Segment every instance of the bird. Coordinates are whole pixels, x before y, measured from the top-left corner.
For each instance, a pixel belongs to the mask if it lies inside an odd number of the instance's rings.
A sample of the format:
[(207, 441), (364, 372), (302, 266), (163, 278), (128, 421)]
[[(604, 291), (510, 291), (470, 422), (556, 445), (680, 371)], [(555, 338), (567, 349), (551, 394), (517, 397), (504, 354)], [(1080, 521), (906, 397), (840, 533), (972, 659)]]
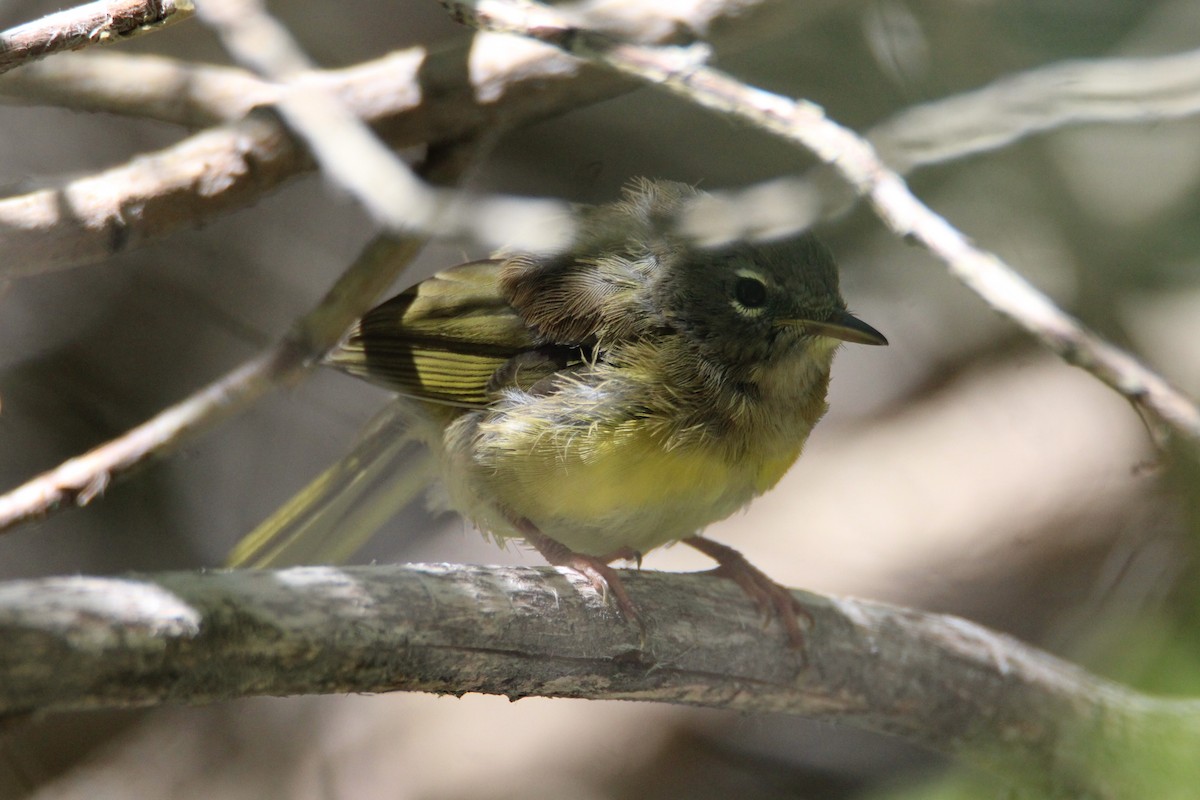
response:
[(790, 594), (733, 548), (701, 535), (707, 525), (729, 516), (774, 486), (800, 455), (810, 432), (825, 413), (833, 354), (842, 343), (887, 345), (884, 335), (846, 310), (832, 253), (811, 233), (765, 242), (738, 241), (718, 247), (702, 247), (678, 231), (678, 215), (703, 192), (683, 183), (640, 178), (627, 186), (617, 202), (580, 208), (578, 232), (570, 247), (558, 254), (505, 253), (442, 270), (367, 312), (325, 359), (327, 365), (396, 392), (406, 401), (405, 421), (433, 455), (448, 504), (498, 543), (523, 540), (553, 565), (575, 569), (603, 594), (611, 594), (622, 616), (640, 622), (641, 614), (612, 565), (679, 541), (716, 561), (712, 574), (733, 579), (765, 615), (779, 618), (793, 646), (802, 646), (801, 608)]

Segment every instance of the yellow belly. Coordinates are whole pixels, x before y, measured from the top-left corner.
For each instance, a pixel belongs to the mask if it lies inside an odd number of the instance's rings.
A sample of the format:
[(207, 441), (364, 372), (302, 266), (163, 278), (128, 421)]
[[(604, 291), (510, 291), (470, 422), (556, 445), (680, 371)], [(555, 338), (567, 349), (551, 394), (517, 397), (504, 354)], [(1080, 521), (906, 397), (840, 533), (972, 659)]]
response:
[[(625, 546), (643, 552), (697, 533), (709, 524), (733, 513), (777, 482), (799, 455), (802, 442), (753, 457), (731, 460), (721, 448), (703, 443), (669, 448), (643, 428), (626, 425), (563, 436), (550, 433), (527, 438), (511, 433), (501, 445), (472, 453), (475, 469), (465, 489), (477, 501), (491, 499), (510, 514), (528, 519), (544, 533), (576, 551), (599, 555)], [(474, 501), (466, 513), (501, 538), (513, 535), (506, 520)]]

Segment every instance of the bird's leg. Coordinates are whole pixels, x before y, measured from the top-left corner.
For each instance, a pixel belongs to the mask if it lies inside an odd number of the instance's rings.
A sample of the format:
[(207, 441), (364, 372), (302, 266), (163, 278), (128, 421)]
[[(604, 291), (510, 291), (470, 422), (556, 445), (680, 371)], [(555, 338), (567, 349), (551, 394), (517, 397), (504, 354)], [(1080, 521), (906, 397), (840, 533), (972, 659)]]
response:
[(602, 596), (607, 596), (610, 591), (621, 614), (629, 621), (641, 624), (637, 610), (615, 570), (608, 565), (609, 561), (627, 557), (624, 548), (607, 557), (599, 557), (578, 553), (544, 534), (529, 520), (521, 518), (511, 520), (521, 536), (539, 552), (551, 565), (568, 567), (582, 574)]
[(808, 623), (812, 623), (811, 615), (795, 599), (787, 588), (780, 585), (749, 563), (741, 553), (730, 547), (696, 535), (681, 541), (698, 550), (716, 561), (719, 566), (707, 573), (731, 579), (750, 597), (762, 614), (777, 616), (787, 632), (792, 647), (799, 649), (804, 646), (804, 638), (798, 618), (803, 615)]

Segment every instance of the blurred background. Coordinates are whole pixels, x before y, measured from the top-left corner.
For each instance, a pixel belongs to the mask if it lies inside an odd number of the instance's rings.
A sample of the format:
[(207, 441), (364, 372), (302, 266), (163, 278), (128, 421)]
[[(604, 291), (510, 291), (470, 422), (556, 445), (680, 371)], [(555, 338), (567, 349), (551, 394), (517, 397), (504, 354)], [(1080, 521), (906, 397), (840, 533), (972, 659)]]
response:
[[(818, 229), (842, 263), (843, 292), (854, 312), (887, 334), (891, 348), (846, 348), (835, 363), (830, 411), (798, 464), (772, 493), (709, 531), (784, 584), (964, 615), (1146, 690), (1200, 694), (1195, 453), (1156, 451), (1138, 414), (1114, 392), (1050, 356), (987, 309), (924, 251), (895, 239), (869, 211), (860, 207)], [(397, 696), (258, 699), (206, 707), (50, 716), (0, 731), (0, 798), (166, 797), (257, 798), (837, 798), (946, 796), (948, 763), (890, 739), (794, 718), (750, 717), (663, 706), (558, 700)], [(314, 303), (372, 235), (372, 224), (354, 203), (317, 176), (308, 174), (242, 211), (98, 264), (16, 280), (0, 290), (0, 488), (6, 489), (125, 430), (258, 352)], [(1073, 127), (908, 176), (921, 198), (1103, 335), (1131, 349), (1194, 396), (1200, 390), (1200, 120)], [(1200, 47), (1200, 5), (1190, 0), (847, 0), (793, 4), (724, 24), (714, 35), (718, 66), (755, 85), (819, 103), (833, 119), (863, 131), (912, 105), (980, 87), (999, 77), (1068, 59), (1166, 54)], [(0, 579), (219, 567), (232, 544), (346, 450), (388, 394), (342, 375), (322, 370), (108, 491), (103, 500), (0, 536)], [(503, 135), (468, 181), (473, 188), (607, 202), (634, 176), (676, 179), (714, 190), (798, 172), (814, 165), (807, 154), (656, 91), (644, 89)], [(0, 185), (8, 195), (107, 167), (180, 140), (186, 130), (144, 120), (10, 104), (0, 107)], [(346, 66), (396, 49), (469, 37), (429, 0), (295, 0), (272, 8), (321, 66)], [(495, 548), (460, 520), (412, 508), (392, 522), (360, 559), (538, 564), (536, 554)], [(195, 19), (119, 48), (227, 64), (213, 35)], [(460, 242), (432, 243), (408, 274), (408, 281), (482, 253)], [(647, 569), (706, 569), (700, 556), (671, 547), (646, 558)], [(50, 4), (11, 0), (0, 8), (4, 28), (54, 10)]]

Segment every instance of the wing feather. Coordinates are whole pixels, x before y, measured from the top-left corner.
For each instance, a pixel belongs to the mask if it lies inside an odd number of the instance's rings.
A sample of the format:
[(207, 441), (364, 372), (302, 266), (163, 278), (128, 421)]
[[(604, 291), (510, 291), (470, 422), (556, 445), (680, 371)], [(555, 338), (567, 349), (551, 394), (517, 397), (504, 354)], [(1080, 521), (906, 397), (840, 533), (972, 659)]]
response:
[(493, 260), (467, 263), (440, 273), (408, 289), (365, 315), (338, 348), (329, 354), (326, 361), (347, 372), (409, 396), (456, 405), (481, 406), (494, 398), (493, 375), (511, 359), (538, 346), (535, 334), (499, 292), (497, 277), (501, 262)]

